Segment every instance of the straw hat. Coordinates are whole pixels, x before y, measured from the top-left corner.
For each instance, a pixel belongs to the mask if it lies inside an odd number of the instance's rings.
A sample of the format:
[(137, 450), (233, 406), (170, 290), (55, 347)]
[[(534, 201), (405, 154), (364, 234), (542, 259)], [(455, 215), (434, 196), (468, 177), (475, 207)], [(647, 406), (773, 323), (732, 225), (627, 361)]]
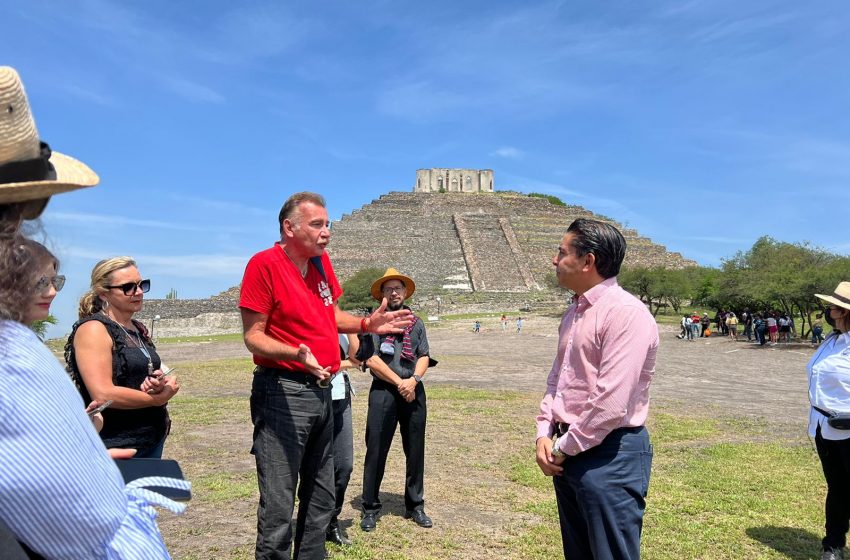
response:
[(833, 295), (831, 296), (820, 294), (814, 294), (817, 298), (846, 309), (850, 309), (850, 282), (845, 281), (839, 283), (835, 290)]
[(86, 165), (68, 156), (52, 151), (46, 143), (41, 142), (32, 116), (23, 85), (17, 72), (13, 68), (0, 66), (0, 204), (42, 200), (41, 204), (29, 204), (24, 218), (36, 218), (49, 197), (54, 194), (97, 185), (99, 177)]
[(371, 296), (378, 301), (382, 301), (383, 297), (381, 292), (382, 286), (386, 281), (395, 279), (401, 281), (404, 285), (406, 289), (406, 299), (412, 296), (415, 290), (415, 284), (412, 279), (399, 273), (395, 268), (390, 267), (386, 271), (383, 276), (374, 281), (371, 287)]

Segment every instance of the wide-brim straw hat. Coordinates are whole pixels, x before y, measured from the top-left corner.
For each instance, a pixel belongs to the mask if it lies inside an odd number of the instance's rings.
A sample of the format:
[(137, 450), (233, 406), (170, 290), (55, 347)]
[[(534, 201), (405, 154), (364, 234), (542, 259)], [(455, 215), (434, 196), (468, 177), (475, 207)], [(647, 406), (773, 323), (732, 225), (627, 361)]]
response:
[(816, 297), (820, 299), (843, 308), (850, 310), (850, 282), (844, 281), (839, 283), (832, 295), (815, 294)]
[[(23, 85), (17, 72), (11, 67), (0, 66), (0, 204), (44, 200), (55, 194), (96, 185), (99, 181), (98, 175), (83, 163), (69, 156), (53, 151), (40, 140)], [(44, 204), (28, 205), (30, 214), (23, 217), (35, 218), (41, 210)]]
[(400, 281), (405, 285), (406, 291), (405, 299), (410, 298), (413, 294), (415, 290), (415, 284), (412, 279), (400, 273), (394, 268), (390, 267), (386, 271), (383, 276), (374, 281), (371, 287), (371, 296), (378, 301), (382, 301), (383, 297), (382, 292), (382, 286), (386, 281), (395, 279)]

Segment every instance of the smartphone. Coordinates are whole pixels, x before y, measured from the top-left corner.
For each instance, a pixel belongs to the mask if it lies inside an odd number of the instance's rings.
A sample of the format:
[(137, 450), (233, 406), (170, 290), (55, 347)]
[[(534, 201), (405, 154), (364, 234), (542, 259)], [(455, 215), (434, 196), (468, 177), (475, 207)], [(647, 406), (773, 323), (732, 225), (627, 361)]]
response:
[(88, 416), (91, 417), (101, 412), (110, 406), (113, 402), (112, 400), (107, 400), (107, 401), (100, 405), (94, 409), (88, 412)]

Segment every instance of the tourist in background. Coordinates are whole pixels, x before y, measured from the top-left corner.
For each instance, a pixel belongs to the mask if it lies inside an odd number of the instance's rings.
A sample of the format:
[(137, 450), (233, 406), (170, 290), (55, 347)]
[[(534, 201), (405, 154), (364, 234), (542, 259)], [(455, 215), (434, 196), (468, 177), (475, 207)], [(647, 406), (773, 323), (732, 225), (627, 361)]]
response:
[(769, 312), (766, 316), (767, 331), (771, 346), (777, 344), (778, 332), (778, 325), (775, 312)]
[[(31, 558), (61, 558), (164, 559), (169, 557), (155, 521), (156, 513), (137, 493), (125, 490), (123, 478), (103, 445), (84, 410), (79, 394), (50, 351), (23, 321), (31, 319), (32, 289), (45, 270), (43, 263), (28, 252), (28, 240), (21, 232), (22, 221), (38, 219), (52, 195), (98, 184), (98, 176), (82, 162), (55, 152), (40, 140), (20, 78), (14, 69), (0, 66), (0, 166), (0, 347), (4, 359), (0, 360), (0, 476), (0, 524), (5, 525)], [(4, 546), (3, 557), (17, 553)]]
[(817, 346), (824, 341), (823, 332), (823, 314), (817, 314), (813, 323), (812, 332), (812, 338), (811, 342), (813, 346)]
[(114, 257), (98, 262), (92, 271), (90, 290), (82, 296), (79, 305), (79, 321), (74, 325), (65, 347), (65, 358), (68, 370), (79, 389), (84, 401), (113, 401), (111, 406), (103, 411), (104, 427), (100, 434), (107, 448), (137, 448), (137, 458), (161, 458), (171, 423), (166, 404), (180, 389), (175, 375), (164, 376), (159, 355), (144, 325), (132, 318), (142, 308), (143, 296), (150, 288), (150, 280), (143, 279), (131, 257)]
[[(809, 396), (811, 407), (809, 422), (809, 435), (814, 438), (827, 485), (827, 492), (825, 504), (825, 535), (822, 541), (822, 560), (843, 560), (847, 533), (850, 526), (850, 381), (850, 288), (850, 282), (840, 282), (832, 295), (814, 294), (829, 305), (824, 313), (825, 319), (834, 329), (815, 353), (807, 365), (809, 380)], [(843, 414), (846, 418), (840, 425), (830, 417), (835, 414)]]
[(699, 315), (696, 311), (693, 311), (691, 315), (691, 320), (692, 338), (695, 340), (700, 337), (701, 331), (701, 319)]
[(650, 382), (654, 373), (659, 340), (657, 323), (643, 303), (620, 287), (616, 278), (626, 251), (626, 243), (621, 233), (609, 223), (579, 218), (570, 225), (553, 260), (559, 285), (576, 293), (561, 322), (557, 355), (548, 377), (546, 390), (537, 419), (536, 460), (542, 472), (553, 479), (559, 515), (564, 557), (568, 559), (636, 559), (640, 557), (640, 540), (652, 459), (652, 449), (645, 425), (648, 412)]
[(753, 314), (748, 310), (750, 309), (745, 309), (742, 314), (741, 319), (742, 324), (743, 322), (743, 333), (745, 337), (746, 335), (748, 341), (752, 341), (753, 333)]
[(726, 324), (727, 330), (733, 341), (737, 341), (738, 327), (738, 319), (734, 312), (731, 311), (726, 314)]
[(701, 329), (700, 333), (700, 337), (706, 337), (710, 332), (710, 319), (707, 312), (702, 315), (700, 319), (700, 325)]

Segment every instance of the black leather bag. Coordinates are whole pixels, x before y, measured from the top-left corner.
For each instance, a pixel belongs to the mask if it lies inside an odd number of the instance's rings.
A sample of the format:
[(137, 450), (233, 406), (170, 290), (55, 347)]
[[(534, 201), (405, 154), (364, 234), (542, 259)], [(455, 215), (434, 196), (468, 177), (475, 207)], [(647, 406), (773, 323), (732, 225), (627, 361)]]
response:
[(850, 430), (850, 413), (842, 412), (841, 413), (829, 411), (813, 406), (813, 408), (822, 414), (827, 417), (827, 422), (830, 427), (841, 430)]
[(830, 427), (841, 430), (850, 430), (850, 413), (833, 413), (828, 417), (827, 421)]

